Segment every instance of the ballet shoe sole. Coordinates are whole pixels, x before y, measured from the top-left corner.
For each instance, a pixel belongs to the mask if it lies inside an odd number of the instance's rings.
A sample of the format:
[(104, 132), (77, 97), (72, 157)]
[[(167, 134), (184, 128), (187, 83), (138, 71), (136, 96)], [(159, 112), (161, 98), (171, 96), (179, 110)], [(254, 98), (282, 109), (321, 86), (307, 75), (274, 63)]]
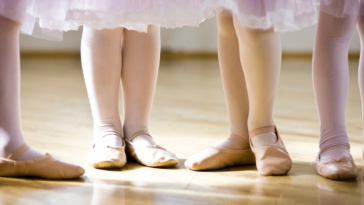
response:
[(159, 163), (155, 163), (152, 165), (146, 165), (144, 166), (153, 167), (171, 167), (176, 165), (180, 162), (176, 161), (178, 162), (174, 161), (168, 161), (166, 162)]
[(339, 175), (334, 177), (330, 176), (325, 176), (321, 174), (321, 173), (317, 171), (317, 174), (325, 178), (337, 181), (352, 181), (357, 179), (358, 175), (349, 175), (345, 176)]
[(92, 165), (93, 167), (97, 169), (111, 169), (120, 168), (124, 166), (124, 164), (123, 163), (107, 162), (101, 162), (93, 164)]

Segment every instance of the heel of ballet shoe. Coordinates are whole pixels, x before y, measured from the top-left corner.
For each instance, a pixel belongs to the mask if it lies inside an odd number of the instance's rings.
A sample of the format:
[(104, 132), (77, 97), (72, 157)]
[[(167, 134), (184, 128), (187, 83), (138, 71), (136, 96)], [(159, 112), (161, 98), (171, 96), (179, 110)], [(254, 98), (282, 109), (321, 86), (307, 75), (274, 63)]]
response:
[[(266, 176), (273, 175), (283, 175), (287, 174), (290, 170), (292, 165), (292, 161), (286, 149), (277, 129), (275, 125), (267, 126), (260, 128), (255, 129), (249, 132), (249, 140), (250, 146), (255, 156), (256, 161), (256, 165), (259, 173)], [(277, 138), (277, 142), (275, 144), (269, 145), (262, 147), (257, 148), (253, 145), (251, 140), (254, 136), (268, 132), (272, 132), (276, 133)]]
[(141, 135), (147, 135), (151, 137), (150, 134), (145, 131), (139, 131), (135, 133), (128, 139), (125, 139), (126, 145), (126, 153), (127, 157), (131, 158), (138, 162), (140, 164), (150, 167), (168, 167), (176, 165), (180, 162), (179, 161), (178, 157), (174, 154), (168, 151), (164, 148), (158, 145), (146, 146), (138, 146), (134, 145), (132, 141), (138, 136)]

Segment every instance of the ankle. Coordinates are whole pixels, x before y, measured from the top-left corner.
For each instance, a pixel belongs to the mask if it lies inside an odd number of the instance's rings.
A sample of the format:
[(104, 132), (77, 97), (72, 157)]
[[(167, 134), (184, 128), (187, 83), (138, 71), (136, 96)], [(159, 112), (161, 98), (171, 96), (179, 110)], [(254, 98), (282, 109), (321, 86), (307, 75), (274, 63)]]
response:
[(94, 129), (94, 139), (97, 140), (98, 140), (106, 136), (111, 135), (115, 135), (120, 137), (121, 138), (122, 138), (121, 123), (119, 126), (115, 125), (103, 125), (95, 126)]
[(111, 148), (123, 147), (124, 145), (124, 143), (121, 137), (122, 136), (117, 135), (109, 134), (111, 135), (107, 135), (99, 139), (95, 142), (95, 148), (102, 148), (113, 147)]
[(25, 141), (23, 140), (18, 140), (20, 141), (15, 141), (17, 142), (12, 141), (5, 143), (1, 143), (0, 146), (0, 157), (6, 158), (10, 155), (14, 153), (19, 147), (25, 143)]
[(265, 122), (262, 121), (258, 122), (260, 121), (256, 122), (248, 122), (248, 128), (249, 132), (255, 129), (257, 129), (270, 126), (274, 126), (275, 124), (273, 120), (269, 120)]
[(217, 146), (217, 147), (225, 149), (236, 150), (248, 149), (250, 147), (243, 147), (237, 143), (231, 140), (229, 140), (227, 139)]
[(319, 153), (319, 157), (320, 161), (326, 161), (334, 159), (346, 158), (350, 158), (351, 156), (350, 151), (350, 147), (346, 145), (336, 145), (326, 149)]
[(124, 124), (123, 131), (125, 140), (129, 138), (136, 133), (141, 131), (145, 133), (149, 133), (148, 127), (143, 125), (130, 125)]
[(276, 143), (278, 139), (276, 133), (272, 132), (268, 132), (266, 133), (262, 133), (255, 136), (252, 136), (251, 140), (253, 145), (253, 146), (257, 148), (271, 145)]

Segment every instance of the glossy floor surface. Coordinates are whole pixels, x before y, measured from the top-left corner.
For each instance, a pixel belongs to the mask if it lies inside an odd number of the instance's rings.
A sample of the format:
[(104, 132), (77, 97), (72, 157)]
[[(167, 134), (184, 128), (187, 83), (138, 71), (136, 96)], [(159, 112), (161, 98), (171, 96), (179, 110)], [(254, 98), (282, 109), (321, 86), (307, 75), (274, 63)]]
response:
[(293, 160), (293, 167), (288, 176), (270, 177), (261, 177), (254, 166), (232, 167), (214, 171), (195, 172), (187, 170), (183, 164), (186, 158), (210, 146), (217, 145), (229, 135), (229, 127), (226, 107), (219, 72), (218, 61), (213, 59), (189, 60), (162, 60), (159, 78), (150, 124), (150, 131), (157, 142), (176, 154), (183, 160), (177, 166), (170, 168), (148, 168), (129, 161), (121, 170), (106, 171), (93, 169), (86, 162), (86, 157), (92, 141), (92, 118), (83, 79), (80, 61), (76, 59), (42, 59), (31, 58), (22, 60), (22, 108), (23, 126), (26, 139), (30, 145), (44, 152), (48, 152), (60, 158), (82, 165), (87, 171), (81, 179), (70, 181), (59, 181), (25, 178), (0, 178), (0, 204), (99, 204), (143, 204), (253, 204), (275, 204), (300, 205), (309, 204), (332, 205), (349, 205), (364, 204), (364, 185), (362, 169), (362, 122), (360, 98), (357, 79), (358, 60), (350, 61), (350, 91), (347, 112), (347, 123), (351, 146), (351, 152), (360, 171), (360, 175), (356, 181), (344, 182), (328, 180), (318, 176), (310, 163), (315, 160), (318, 148), (319, 125), (312, 87), (310, 59), (284, 59), (282, 67), (282, 72), (275, 107), (275, 120), (288, 150)]

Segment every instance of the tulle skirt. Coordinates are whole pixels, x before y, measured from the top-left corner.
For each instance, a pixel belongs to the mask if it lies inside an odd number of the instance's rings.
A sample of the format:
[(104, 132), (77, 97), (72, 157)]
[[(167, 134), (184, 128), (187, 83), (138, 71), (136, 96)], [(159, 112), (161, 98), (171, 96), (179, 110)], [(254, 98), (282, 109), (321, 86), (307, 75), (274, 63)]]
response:
[(343, 17), (346, 15), (364, 15), (364, 0), (317, 0), (320, 4), (320, 11), (333, 15), (337, 17)]
[(23, 32), (30, 34), (36, 25), (44, 29), (64, 31), (73, 30), (77, 30), (79, 26), (85, 26), (97, 29), (111, 29), (119, 27), (145, 32), (148, 25), (155, 25), (166, 28), (175, 28), (185, 26), (198, 26), (201, 22), (222, 12), (231, 14), (241, 26), (257, 29), (267, 29), (272, 28), (276, 31), (294, 31), (313, 24), (316, 22), (317, 0), (0, 0), (0, 14), (23, 23)]

